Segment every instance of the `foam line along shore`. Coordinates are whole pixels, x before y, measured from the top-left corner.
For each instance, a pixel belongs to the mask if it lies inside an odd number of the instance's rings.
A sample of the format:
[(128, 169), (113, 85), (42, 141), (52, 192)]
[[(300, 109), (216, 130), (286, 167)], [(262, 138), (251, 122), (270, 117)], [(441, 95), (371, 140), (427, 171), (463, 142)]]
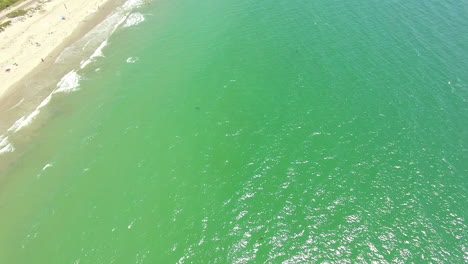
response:
[[(74, 91), (78, 89), (81, 76), (78, 72), (103, 55), (103, 49), (108, 43), (108, 39), (120, 25), (127, 27), (140, 23), (145, 19), (142, 14), (130, 12), (135, 8), (142, 5), (143, 1), (133, 0), (124, 1), (106, 0), (88, 1), (82, 4), (75, 2), (71, 5), (68, 1), (56, 0), (58, 1), (43, 3), (51, 11), (46, 14), (40, 14), (34, 15), (23, 22), (19, 21), (6, 31), (1, 33), (7, 37), (2, 38), (1, 58), (7, 58), (0, 63), (1, 71), (0, 98), (3, 108), (0, 117), (0, 154), (12, 152), (16, 149), (10, 141), (10, 136), (33, 122), (42, 110), (51, 100), (54, 94)], [(39, 79), (41, 78), (49, 78), (45, 85), (29, 85), (30, 79)], [(69, 11), (72, 16), (57, 15), (64, 10)], [(72, 21), (68, 26), (68, 19)], [(17, 46), (13, 43), (22, 43)], [(52, 26), (55, 22), (57, 27)], [(103, 4), (108, 6), (103, 8)]]
[(24, 16), (11, 19), (11, 25), (5, 28), (0, 39), (0, 78), (2, 81), (0, 84), (0, 96), (3, 96), (10, 87), (19, 81), (40, 64), (53, 59), (50, 54), (62, 44), (81, 26), (89, 21), (91, 16), (96, 16), (101, 15), (99, 12), (106, 3), (111, 2), (116, 0), (54, 0), (52, 1), (39, 1), (32, 5), (31, 10)]

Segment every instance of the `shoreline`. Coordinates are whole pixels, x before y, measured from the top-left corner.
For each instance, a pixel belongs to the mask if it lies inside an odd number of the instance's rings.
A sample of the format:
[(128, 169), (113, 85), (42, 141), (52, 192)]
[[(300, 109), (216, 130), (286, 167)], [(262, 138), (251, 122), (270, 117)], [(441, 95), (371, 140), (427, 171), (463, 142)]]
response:
[[(83, 32), (82, 28), (88, 26), (88, 31), (94, 27), (112, 11), (105, 7), (112, 3), (116, 0), (52, 0), (50, 1), (38, 1), (31, 5), (33, 10), (26, 15), (10, 19), (13, 23), (0, 33), (0, 78), (2, 81), (0, 84), (0, 100), (2, 100), (12, 92), (13, 88), (23, 81), (28, 78), (35, 69), (44, 64), (50, 64), (65, 46), (66, 42), (69, 46), (73, 37), (77, 31)], [(4, 10), (3, 13), (10, 12)], [(98, 17), (102, 19), (92, 19)], [(87, 25), (92, 21), (92, 25)]]
[[(88, 0), (86, 6), (94, 6), (99, 3), (99, 10), (87, 14), (73, 24), (75, 27), (67, 29), (67, 33), (58, 38), (54, 35), (54, 45), (49, 45), (44, 62), (32, 62), (15, 75), (7, 82), (2, 77), (13, 72), (4, 72), (3, 67), (7, 62), (0, 56), (0, 81), (0, 129), (0, 174), (6, 171), (11, 164), (24, 152), (24, 148), (19, 148), (15, 142), (21, 138), (22, 145), (33, 140), (36, 129), (43, 125), (43, 120), (32, 127), (33, 131), (27, 132), (28, 137), (22, 132), (10, 131), (22, 119), (27, 119), (37, 111), (50, 97), (57, 88), (57, 83), (70, 71), (83, 69), (80, 64), (92, 54), (96, 48), (96, 43), (92, 43), (101, 32), (93, 32), (117, 14), (122, 18), (122, 12), (130, 10), (125, 0)], [(0, 34), (0, 49), (8, 41), (3, 38), (7, 30), (15, 30), (27, 36), (34, 36), (38, 34), (48, 34), (43, 30), (36, 31), (29, 29), (24, 33), (20, 31), (23, 27), (18, 23), (23, 23), (32, 27), (38, 25), (31, 25), (35, 20), (30, 18), (30, 21), (20, 22), (13, 24), (5, 31)], [(50, 20), (57, 20), (54, 11), (43, 15), (35, 14), (41, 23), (45, 24)], [(87, 10), (76, 0), (72, 0), (76, 8)], [(65, 0), (53, 0), (56, 6), (64, 5)], [(79, 54), (66, 54), (69, 49), (73, 51), (79, 51)], [(29, 51), (39, 47), (31, 45), (26, 47)], [(26, 63), (17, 61), (18, 69)], [(17, 54), (13, 54), (8, 58), (19, 58)], [(112, 33), (103, 35), (106, 40)], [(69, 0), (66, 1), (68, 8), (71, 11)], [(0, 54), (5, 54), (5, 49), (1, 49)], [(60, 18), (58, 22), (63, 22)], [(19, 54), (29, 54), (25, 52)]]

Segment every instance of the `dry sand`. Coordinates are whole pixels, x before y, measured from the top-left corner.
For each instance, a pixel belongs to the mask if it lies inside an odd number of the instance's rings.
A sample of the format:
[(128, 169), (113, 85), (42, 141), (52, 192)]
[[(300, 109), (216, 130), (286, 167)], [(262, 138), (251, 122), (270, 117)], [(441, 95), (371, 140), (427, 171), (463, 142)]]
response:
[[(86, 21), (93, 14), (98, 13), (103, 5), (114, 0), (54, 0), (50, 1), (39, 1), (29, 6), (35, 10), (31, 11), (25, 16), (12, 19), (12, 24), (0, 33), (0, 97), (1, 99), (12, 86), (22, 80), (34, 69), (52, 59), (51, 55), (53, 51), (60, 47), (67, 38)], [(0, 18), (7, 12), (2, 11)]]
[[(68, 72), (76, 68), (82, 59), (90, 56), (95, 47), (90, 44), (83, 56), (74, 57), (68, 56), (66, 61), (57, 63), (60, 55), (68, 49), (75, 46), (82, 50), (85, 50), (80, 41), (83, 37), (90, 33), (108, 18), (116, 18), (120, 20), (127, 17), (122, 12), (130, 9), (120, 9), (125, 0), (54, 0), (42, 1), (30, 0), (30, 2), (24, 2), (17, 8), (34, 8), (34, 11), (21, 18), (12, 19), (13, 24), (0, 33), (0, 176), (23, 154), (21, 146), (28, 146), (35, 137), (37, 130), (49, 116), (45, 114), (36, 118), (38, 111), (52, 95), (57, 88), (56, 83)], [(17, 124), (28, 125), (33, 121), (37, 126), (24, 133), (19, 133), (11, 128)], [(97, 41), (107, 38), (110, 34), (102, 35), (101, 31), (97, 31), (98, 36), (93, 35)], [(0, 22), (7, 20), (3, 17), (14, 9), (0, 12)], [(116, 16), (111, 15), (120, 10), (121, 16)]]

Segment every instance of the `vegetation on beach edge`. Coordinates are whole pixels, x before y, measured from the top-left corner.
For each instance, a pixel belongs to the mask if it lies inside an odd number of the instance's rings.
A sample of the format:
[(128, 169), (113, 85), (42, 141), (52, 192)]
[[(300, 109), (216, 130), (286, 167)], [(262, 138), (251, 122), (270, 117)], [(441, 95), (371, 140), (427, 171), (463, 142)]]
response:
[(11, 24), (11, 20), (8, 20), (0, 24), (0, 32), (4, 31), (5, 28)]
[(9, 18), (13, 18), (25, 15), (26, 13), (27, 15), (28, 10), (27, 10), (20, 9), (16, 10), (7, 14), (8, 19)]
[(23, 0), (0, 0), (0, 11), (13, 5)]

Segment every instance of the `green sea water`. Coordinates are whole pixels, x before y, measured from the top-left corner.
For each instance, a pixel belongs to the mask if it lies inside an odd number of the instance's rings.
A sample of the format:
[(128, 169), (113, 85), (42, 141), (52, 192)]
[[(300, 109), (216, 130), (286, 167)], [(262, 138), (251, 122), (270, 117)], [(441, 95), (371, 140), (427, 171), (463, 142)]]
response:
[(468, 259), (466, 215), (467, 207), (468, 26), (466, 1), (366, 0), (351, 1), (297, 0), (254, 1), (244, 0), (158, 0), (131, 11), (143, 14), (145, 22), (129, 27), (119, 27), (109, 39), (102, 56), (77, 73), (82, 77), (78, 92), (55, 95), (41, 113), (41, 125), (28, 127), (9, 137), (21, 155), (0, 179), (0, 263), (137, 263), (466, 263)]

